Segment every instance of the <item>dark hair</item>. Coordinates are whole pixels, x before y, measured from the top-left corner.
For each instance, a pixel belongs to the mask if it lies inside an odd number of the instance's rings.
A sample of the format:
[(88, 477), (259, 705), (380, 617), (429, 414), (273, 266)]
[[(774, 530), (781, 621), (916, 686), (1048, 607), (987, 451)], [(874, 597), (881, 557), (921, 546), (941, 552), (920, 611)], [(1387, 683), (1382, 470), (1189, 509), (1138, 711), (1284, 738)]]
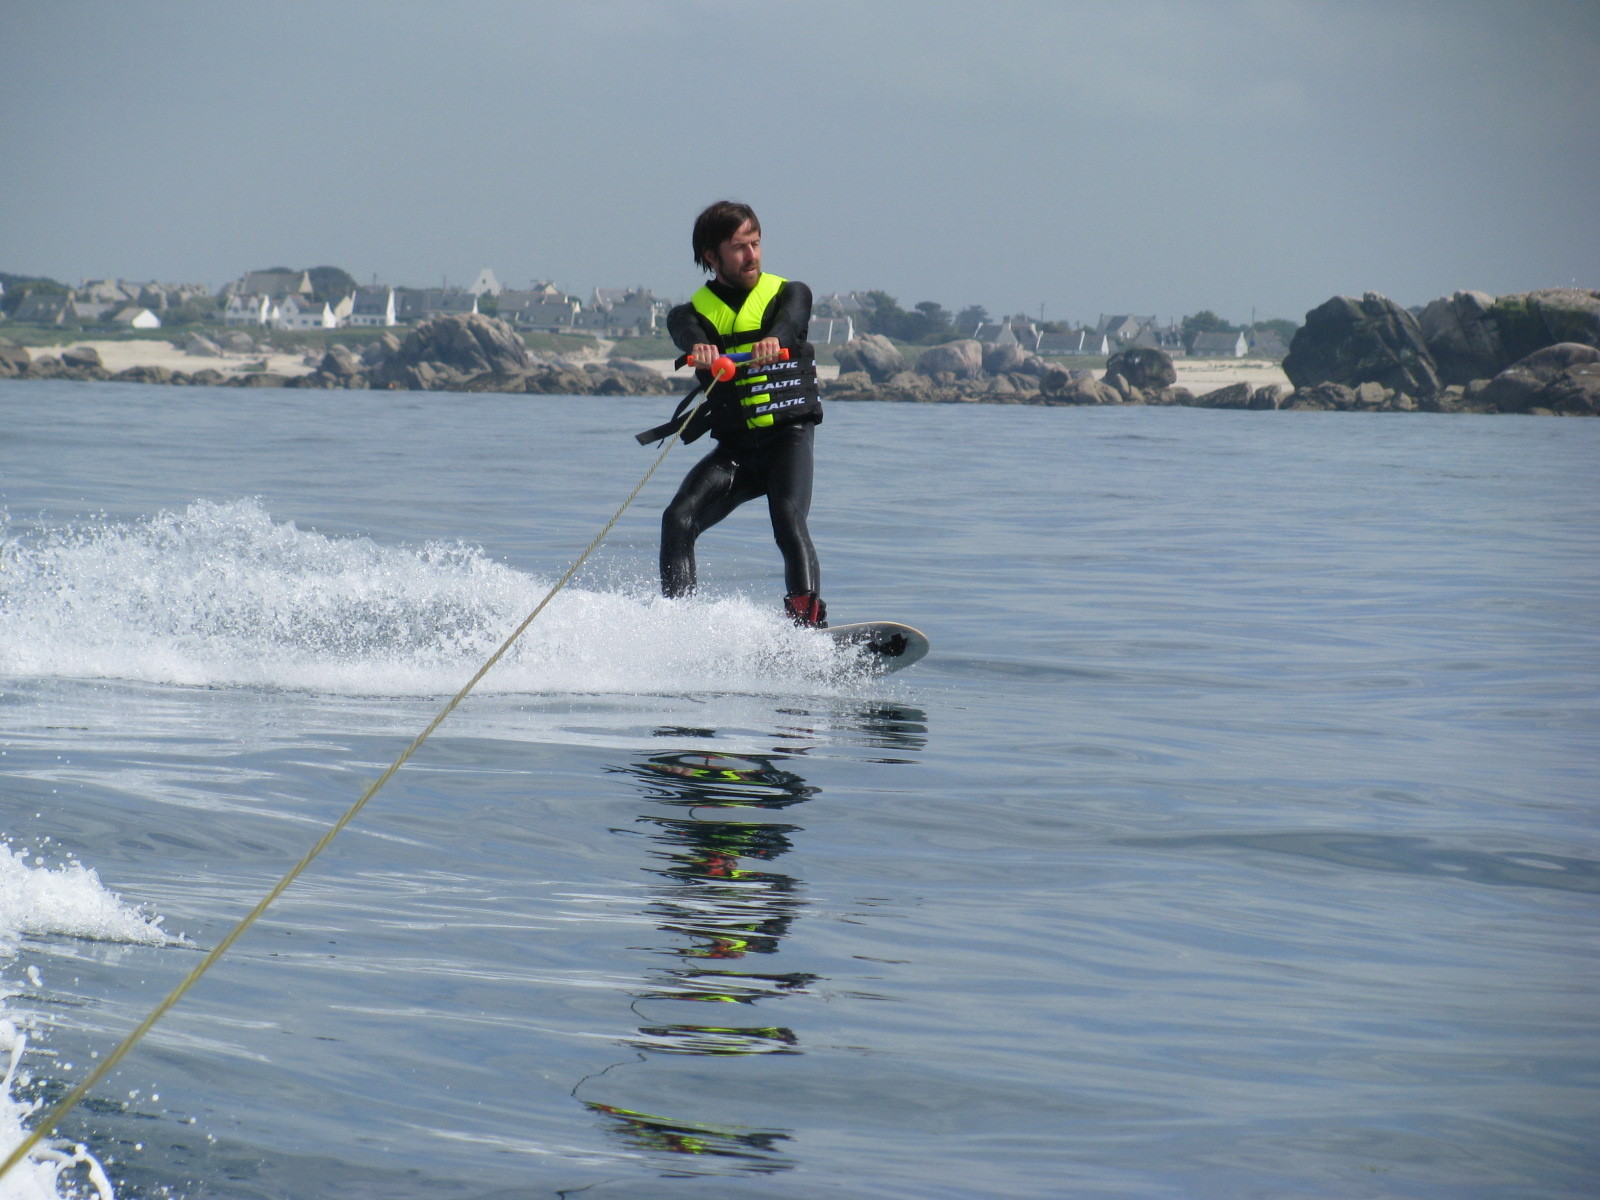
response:
[(706, 262), (706, 255), (714, 251), (735, 234), (748, 220), (758, 234), (761, 229), (759, 220), (749, 205), (729, 200), (721, 200), (707, 207), (696, 218), (692, 235), (695, 265), (711, 274), (715, 270)]

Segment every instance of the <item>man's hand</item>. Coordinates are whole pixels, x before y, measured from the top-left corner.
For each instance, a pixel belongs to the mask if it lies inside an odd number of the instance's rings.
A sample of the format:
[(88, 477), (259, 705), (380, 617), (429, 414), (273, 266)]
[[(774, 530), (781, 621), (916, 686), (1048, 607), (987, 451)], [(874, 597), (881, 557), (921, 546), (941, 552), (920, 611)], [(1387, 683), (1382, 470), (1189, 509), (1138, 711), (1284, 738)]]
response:
[(691, 352), (693, 366), (698, 369), (709, 370), (715, 359), (723, 353), (714, 345), (701, 343), (696, 343)]
[(776, 337), (768, 337), (754, 344), (752, 348), (750, 366), (759, 366), (778, 359), (781, 353), (781, 347), (779, 341)]

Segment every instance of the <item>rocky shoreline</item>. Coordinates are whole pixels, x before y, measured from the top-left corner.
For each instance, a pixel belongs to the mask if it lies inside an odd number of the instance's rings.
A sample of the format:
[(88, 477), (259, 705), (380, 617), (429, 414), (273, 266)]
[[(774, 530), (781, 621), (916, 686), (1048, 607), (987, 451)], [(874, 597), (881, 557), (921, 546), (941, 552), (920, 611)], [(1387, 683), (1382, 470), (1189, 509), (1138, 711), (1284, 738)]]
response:
[[(33, 356), (25, 349), (0, 342), (0, 378), (53, 379), (212, 386), (367, 390), (372, 389), (627, 396), (674, 393), (683, 386), (640, 363), (616, 358), (595, 362), (531, 354), (515, 331), (498, 319), (476, 314), (435, 318), (409, 331), (403, 338), (389, 332), (359, 350), (335, 343), (320, 355), (301, 363), (311, 369), (293, 373), (270, 369), (267, 356), (225, 371), (210, 365), (190, 372), (163, 365), (143, 364), (112, 372), (93, 346), (75, 346), (55, 355)], [(181, 348), (207, 362), (219, 361), (231, 348), (191, 332)], [(245, 334), (235, 334), (231, 353), (248, 356), (261, 350)]]
[[(1178, 383), (1179, 371), (1171, 356), (1157, 348), (1131, 347), (1111, 356), (1102, 375), (1046, 361), (1015, 343), (987, 346), (973, 339), (930, 347), (913, 366), (887, 338), (866, 334), (838, 349), (839, 376), (820, 383), (827, 400), (921, 403), (988, 403), (1063, 406), (1137, 404), (1227, 409), (1600, 415), (1600, 291), (1552, 289), (1497, 298), (1471, 291), (1435, 301), (1415, 315), (1381, 296), (1335, 297), (1308, 313), (1282, 365), (1289, 385), (1236, 380), (1199, 393)], [(497, 319), (476, 314), (433, 318), (400, 337), (391, 332), (357, 350), (336, 343), (293, 374), (267, 369), (268, 359), (228, 373), (211, 366), (188, 372), (159, 365), (137, 365), (112, 373), (90, 345), (34, 358), (27, 350), (0, 342), (0, 377), (251, 387), (413, 390), (616, 396), (675, 394), (687, 386), (642, 363), (624, 359), (589, 362), (532, 355), (512, 327)], [(192, 332), (184, 340), (185, 351), (215, 361), (228, 348)], [(247, 335), (233, 331), (218, 340), (253, 345)]]
[(1416, 316), (1382, 296), (1335, 297), (1308, 313), (1282, 365), (1291, 386), (1236, 381), (1200, 394), (1179, 385), (1175, 361), (1161, 349), (1133, 347), (1111, 356), (1103, 376), (1050, 363), (1014, 344), (986, 347), (974, 340), (934, 346), (911, 368), (891, 342), (869, 334), (840, 350), (840, 376), (826, 389), (829, 399), (941, 403), (1007, 403), (1061, 405), (1147, 404), (1231, 409), (1567, 415), (1600, 415), (1600, 291), (1552, 289), (1497, 298), (1471, 291), (1435, 301)]

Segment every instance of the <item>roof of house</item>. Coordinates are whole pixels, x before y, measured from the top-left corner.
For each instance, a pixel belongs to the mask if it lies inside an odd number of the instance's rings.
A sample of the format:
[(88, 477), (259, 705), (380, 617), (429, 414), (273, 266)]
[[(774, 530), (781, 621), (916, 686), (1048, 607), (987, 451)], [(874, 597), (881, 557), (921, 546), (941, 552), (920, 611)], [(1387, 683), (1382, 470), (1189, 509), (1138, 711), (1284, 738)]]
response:
[(394, 292), (393, 287), (360, 287), (355, 294), (352, 313), (364, 315), (386, 315)]
[(309, 294), (314, 290), (310, 282), (308, 272), (264, 272), (247, 272), (236, 289), (246, 294), (275, 296), (287, 293)]
[(41, 293), (33, 292), (26, 295), (14, 314), (14, 320), (23, 323), (45, 323), (56, 324), (66, 317), (72, 315), (72, 306), (75, 299), (74, 293)]
[(1193, 342), (1191, 353), (1198, 354), (1234, 354), (1237, 349), (1241, 334), (1237, 332), (1203, 332), (1196, 335)]

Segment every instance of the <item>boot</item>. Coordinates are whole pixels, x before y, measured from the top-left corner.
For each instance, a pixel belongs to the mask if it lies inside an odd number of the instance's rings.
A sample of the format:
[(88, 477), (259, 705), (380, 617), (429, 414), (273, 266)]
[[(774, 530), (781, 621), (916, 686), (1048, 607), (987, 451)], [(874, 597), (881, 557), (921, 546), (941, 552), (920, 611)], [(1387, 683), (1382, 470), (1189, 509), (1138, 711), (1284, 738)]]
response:
[(798, 625), (805, 628), (827, 629), (825, 602), (814, 593), (795, 593), (785, 597), (784, 606), (785, 614)]

